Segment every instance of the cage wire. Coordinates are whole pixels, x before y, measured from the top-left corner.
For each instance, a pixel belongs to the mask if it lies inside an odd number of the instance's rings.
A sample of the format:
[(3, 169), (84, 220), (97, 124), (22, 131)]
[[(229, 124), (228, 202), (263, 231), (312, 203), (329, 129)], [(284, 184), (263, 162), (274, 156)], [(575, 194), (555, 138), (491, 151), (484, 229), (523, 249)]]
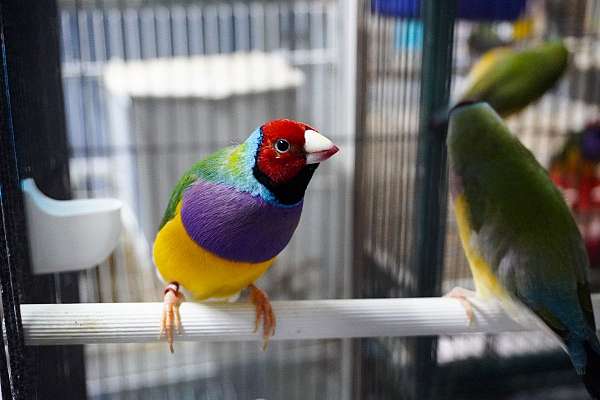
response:
[[(422, 58), (423, 22), (418, 15), (419, 1), (362, 1), (359, 19), (359, 71), (363, 71), (363, 78), (359, 77), (358, 108), (355, 243), (355, 292), (362, 297), (404, 297), (425, 295), (414, 291), (423, 273), (415, 263), (415, 226), (419, 217), (413, 196), (417, 188), (419, 117), (420, 76), (424, 67)], [(358, 352), (362, 362), (359, 398), (386, 399), (404, 399), (423, 398), (416, 394), (419, 386), (431, 386), (428, 398), (474, 399), (515, 399), (520, 398), (569, 399), (587, 398), (566, 356), (553, 340), (540, 333), (528, 333), (492, 335), (441, 336), (434, 347), (419, 349), (417, 340), (389, 338), (363, 340)], [(530, 1), (516, 22), (463, 20), (459, 15), (455, 25), (453, 46), (452, 93), (456, 97), (464, 85), (467, 73), (475, 61), (489, 48), (501, 45), (525, 47), (543, 38), (563, 37), (572, 53), (570, 67), (560, 83), (540, 100), (507, 121), (511, 129), (545, 167), (565, 142), (570, 132), (579, 130), (600, 117), (600, 89), (598, 55), (600, 2), (594, 0), (569, 2), (549, 1)], [(470, 271), (459, 240), (453, 213), (447, 212), (443, 266), (440, 264), (441, 285), (438, 295), (448, 292), (455, 286), (473, 287)], [(418, 358), (434, 366), (427, 380), (418, 381)], [(591, 267), (590, 276), (593, 290), (598, 291), (600, 270)], [(576, 216), (583, 231), (590, 228), (589, 216)], [(492, 2), (505, 11), (511, 2)]]
[[(113, 196), (126, 201), (123, 217), (125, 232), (121, 245), (105, 264), (80, 274), (81, 301), (104, 302), (160, 301), (162, 290), (150, 258), (151, 245), (171, 189), (183, 172), (195, 162), (221, 147), (241, 142), (255, 128), (270, 119), (286, 117), (306, 121), (331, 138), (350, 157), (354, 143), (351, 133), (340, 128), (341, 107), (335, 96), (344, 94), (338, 77), (348, 67), (338, 53), (344, 44), (340, 31), (340, 1), (149, 1), (60, 1), (63, 80), (71, 156), (71, 178), (75, 197)], [(175, 356), (170, 355), (165, 344), (135, 344), (89, 345), (85, 348), (88, 397), (92, 399), (159, 399), (340, 398), (343, 363), (347, 363), (341, 342), (336, 340), (272, 342), (265, 354), (257, 343), (175, 343)], [(258, 285), (264, 288), (273, 300), (344, 297), (348, 244), (344, 239), (351, 223), (346, 216), (352, 173), (343, 163), (320, 166), (306, 195), (302, 221), (289, 246)]]
[[(359, 82), (362, 86), (357, 94), (359, 101), (357, 135), (355, 250), (355, 295), (362, 297), (413, 297), (432, 294), (437, 265), (431, 265), (432, 270), (430, 275), (422, 267), (423, 256), (417, 234), (425, 234), (422, 226), (424, 207), (415, 201), (429, 186), (417, 180), (417, 169), (423, 172), (424, 158), (418, 154), (427, 148), (427, 144), (421, 142), (423, 135), (420, 120), (424, 111), (421, 107), (423, 63), (423, 25), (418, 2), (388, 2), (393, 6), (404, 7), (410, 16), (389, 17), (381, 13), (386, 3), (363, 1), (359, 18)], [(435, 362), (432, 352), (436, 343), (429, 338), (378, 338), (361, 341), (355, 356), (360, 364), (357, 373), (360, 384), (354, 391), (357, 398), (372, 399), (399, 398), (414, 399), (425, 398), (427, 389), (423, 379)], [(433, 234), (428, 244), (430, 253), (437, 253)], [(443, 87), (445, 82), (432, 82), (431, 87)], [(432, 204), (436, 202), (434, 193), (430, 192)], [(430, 210), (432, 219), (438, 218), (437, 214)], [(438, 220), (437, 231), (444, 230)], [(441, 189), (445, 194), (443, 187), (433, 186), (434, 190)]]
[(67, 199), (69, 195), (69, 178), (64, 111), (60, 75), (56, 2), (46, 1), (28, 7), (18, 2), (3, 2), (0, 11), (0, 37), (3, 68), (0, 74), (0, 83), (3, 89), (0, 98), (0, 160), (0, 287), (3, 309), (0, 315), (3, 338), (0, 344), (4, 357), (0, 357), (0, 397), (4, 399), (28, 399), (42, 396), (50, 398), (64, 395), (63, 387), (56, 382), (69, 382), (68, 390), (71, 397), (78, 398), (85, 396), (83, 381), (83, 347), (75, 345), (67, 347), (51, 346), (25, 347), (25, 333), (22, 328), (19, 305), (25, 303), (48, 303), (77, 302), (79, 298), (76, 283), (77, 276), (71, 273), (38, 275), (32, 273), (21, 184), (23, 179), (33, 178), (44, 193), (56, 199)]

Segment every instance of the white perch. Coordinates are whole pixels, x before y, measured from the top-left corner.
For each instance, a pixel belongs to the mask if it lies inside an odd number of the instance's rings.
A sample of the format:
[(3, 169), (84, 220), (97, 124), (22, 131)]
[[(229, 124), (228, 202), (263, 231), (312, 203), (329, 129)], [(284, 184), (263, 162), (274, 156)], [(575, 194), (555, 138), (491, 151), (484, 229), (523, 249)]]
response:
[[(469, 326), (463, 306), (456, 299), (442, 298), (403, 298), (391, 299), (319, 300), (315, 301), (274, 301), (273, 305), (277, 318), (276, 333), (272, 340), (320, 339), (393, 336), (399, 337), (483, 333), (497, 333), (511, 331), (536, 330), (536, 326), (522, 326), (512, 320), (495, 304), (487, 304), (478, 300), (474, 300), (475, 322)], [(90, 304), (25, 304), (20, 307), (27, 345), (51, 345), (105, 343), (132, 343), (159, 341), (159, 323), (163, 303), (94, 303)], [(254, 307), (246, 303), (224, 304), (202, 304), (187, 302), (180, 307), (185, 332), (177, 337), (176, 341), (252, 341), (260, 339), (258, 334), (254, 333)], [(600, 322), (600, 294), (593, 297), (596, 320)]]

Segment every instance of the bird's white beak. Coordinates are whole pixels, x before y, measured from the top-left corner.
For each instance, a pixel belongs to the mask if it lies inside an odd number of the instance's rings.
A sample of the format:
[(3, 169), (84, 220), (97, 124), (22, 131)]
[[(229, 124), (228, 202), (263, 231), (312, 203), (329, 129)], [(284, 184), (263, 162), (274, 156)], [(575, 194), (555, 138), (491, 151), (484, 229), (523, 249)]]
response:
[(329, 158), (339, 151), (339, 148), (335, 145), (329, 139), (313, 130), (306, 130), (304, 134), (305, 140), (304, 149), (306, 153), (306, 164), (312, 164), (319, 163)]

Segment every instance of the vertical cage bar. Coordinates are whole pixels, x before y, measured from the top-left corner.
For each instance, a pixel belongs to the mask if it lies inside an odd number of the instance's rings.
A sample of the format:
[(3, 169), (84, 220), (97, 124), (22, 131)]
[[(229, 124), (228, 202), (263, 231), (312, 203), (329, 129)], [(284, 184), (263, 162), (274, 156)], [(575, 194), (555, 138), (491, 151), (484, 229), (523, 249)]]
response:
[[(19, 188), (19, 174), (13, 126), (9, 83), (5, 37), (4, 33), (6, 24), (4, 9), (0, 6), (0, 38), (2, 62), (3, 67), (0, 76), (0, 185), (0, 288), (2, 309), (0, 313), (0, 367), (0, 398), (18, 400), (26, 398), (24, 383), (25, 356), (24, 341), (20, 315), (19, 286), (17, 278), (18, 274), (17, 270), (23, 259), (23, 246), (15, 245), (18, 234), (18, 215), (16, 210), (22, 210), (23, 206)], [(4, 339), (4, 331), (6, 331), (6, 343)]]
[[(86, 395), (82, 346), (27, 348), (21, 352), (20, 331), (18, 320), (18, 300), (31, 303), (78, 302), (79, 292), (76, 273), (36, 276), (30, 273), (27, 234), (19, 180), (32, 176), (45, 193), (55, 198), (64, 199), (69, 197), (68, 153), (66, 142), (64, 111), (59, 56), (59, 21), (56, 1), (42, 0), (31, 3), (13, 0), (2, 2), (3, 102), (3, 119), (7, 127), (1, 140), (10, 140), (10, 146), (0, 145), (2, 152), (12, 150), (2, 161), (11, 160), (8, 171), (1, 167), (3, 177), (8, 173), (10, 179), (2, 181), (3, 191), (4, 222), (7, 262), (0, 261), (2, 270), (10, 272), (10, 276), (2, 276), (3, 285), (10, 279), (10, 286), (5, 289), (12, 293), (12, 298), (3, 297), (6, 321), (13, 331), (7, 331), (11, 369), (10, 374), (14, 385), (21, 385), (16, 396), (13, 389), (13, 398), (44, 398), (84, 399)], [(17, 298), (17, 288), (22, 284), (21, 298)]]
[(421, 85), (420, 131), (418, 144), (417, 183), (415, 195), (417, 210), (415, 269), (418, 271), (417, 296), (435, 296), (439, 294), (442, 269), (447, 197), (447, 168), (446, 164), (445, 127), (434, 129), (430, 122), (434, 113), (448, 107), (452, 64), (454, 22), (456, 11), (456, 0), (440, 2), (434, 0), (422, 1), (422, 12), (424, 34)]
[[(416, 240), (414, 269), (416, 278), (415, 296), (439, 296), (443, 267), (445, 231), (447, 203), (446, 127), (434, 128), (430, 122), (435, 112), (447, 108), (449, 103), (454, 37), (454, 26), (456, 14), (456, 0), (447, 1), (423, 0), (421, 7), (421, 13), (424, 33), (421, 79), (420, 120), (420, 129), (418, 141), (418, 152), (415, 199), (417, 220), (415, 236)], [(415, 340), (415, 375), (417, 384), (415, 388), (415, 398), (422, 399), (429, 398), (431, 386), (422, 384), (430, 379), (436, 366), (437, 338), (420, 338)]]

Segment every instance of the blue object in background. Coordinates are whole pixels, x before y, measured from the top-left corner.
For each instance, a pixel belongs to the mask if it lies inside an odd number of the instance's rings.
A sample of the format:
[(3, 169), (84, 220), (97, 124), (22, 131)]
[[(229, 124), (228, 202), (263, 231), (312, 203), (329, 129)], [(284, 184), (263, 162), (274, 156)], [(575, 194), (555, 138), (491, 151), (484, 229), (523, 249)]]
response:
[(423, 40), (423, 29), (421, 21), (417, 19), (410, 19), (408, 20), (400, 20), (396, 22), (394, 36), (395, 49), (421, 49)]
[[(524, 11), (528, 0), (458, 0), (458, 18), (462, 19), (480, 21), (512, 21), (517, 19)], [(374, 0), (372, 3), (372, 11), (378, 13), (385, 15), (406, 18), (415, 18), (420, 16), (421, 0)]]

